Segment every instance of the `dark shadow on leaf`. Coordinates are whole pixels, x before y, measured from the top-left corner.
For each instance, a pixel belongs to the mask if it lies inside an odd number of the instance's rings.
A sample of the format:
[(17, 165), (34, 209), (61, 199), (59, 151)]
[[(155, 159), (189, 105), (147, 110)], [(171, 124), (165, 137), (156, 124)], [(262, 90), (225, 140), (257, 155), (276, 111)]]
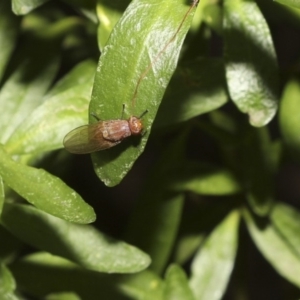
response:
[(141, 142), (142, 136), (130, 136), (119, 144), (114, 147), (101, 151), (92, 154), (92, 158), (95, 168), (95, 163), (97, 168), (102, 167), (112, 162), (120, 156), (124, 151), (130, 147), (138, 147), (138, 146)]
[(249, 213), (251, 213), (251, 218), (252, 218), (255, 225), (259, 230), (265, 230), (269, 225), (270, 227), (270, 218), (268, 216), (262, 217), (255, 214), (250, 210), (249, 209)]
[[(71, 224), (60, 219), (39, 211), (26, 205), (15, 205), (7, 204), (4, 208), (2, 216), (2, 221), (6, 229), (26, 243), (27, 243), (43, 251), (46, 251), (54, 255), (58, 255), (74, 262), (86, 269), (98, 271), (100, 265), (96, 266), (92, 265), (90, 261), (86, 261), (87, 252), (84, 257), (77, 249), (73, 249), (72, 245), (74, 242), (74, 236), (67, 238), (69, 230), (73, 232), (78, 231), (78, 239), (82, 238), (85, 234), (95, 236), (97, 236), (97, 230), (91, 226), (85, 225)], [(111, 244), (120, 243), (120, 242), (108, 236), (99, 233), (99, 239), (104, 241), (104, 243)], [(62, 230), (58, 231), (54, 230), (55, 227), (59, 228), (59, 223)], [(108, 266), (100, 266), (105, 270)], [(82, 243), (79, 240), (78, 243)]]
[[(70, 291), (77, 294), (82, 299), (96, 300), (103, 299), (130, 300), (130, 298), (121, 293), (118, 283), (125, 276), (115, 275), (108, 275), (97, 272), (91, 271), (75, 266), (52, 264), (45, 262), (30, 261), (25, 259), (25, 260), (18, 261), (10, 265), (10, 269), (21, 288), (22, 291), (40, 298), (41, 297), (45, 297), (49, 294)], [(28, 270), (30, 270), (30, 274), (28, 274)]]
[(221, 106), (226, 103), (227, 99), (224, 67), (222, 59), (212, 59), (204, 58), (193, 61), (182, 63), (177, 69), (171, 80), (159, 109), (153, 126), (155, 129), (184, 121), (196, 116), (213, 110)]

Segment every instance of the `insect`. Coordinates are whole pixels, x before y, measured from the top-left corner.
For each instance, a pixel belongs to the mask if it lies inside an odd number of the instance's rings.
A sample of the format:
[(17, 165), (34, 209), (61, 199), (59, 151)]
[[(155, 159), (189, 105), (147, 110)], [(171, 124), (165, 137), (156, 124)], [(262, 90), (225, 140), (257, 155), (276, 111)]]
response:
[[(97, 123), (82, 126), (74, 129), (66, 135), (63, 142), (65, 149), (74, 154), (85, 154), (107, 149), (115, 146), (120, 143), (126, 138), (132, 135), (141, 135), (143, 132), (143, 125), (141, 119), (148, 111), (147, 109), (140, 117), (132, 116), (127, 120), (123, 119), (124, 109), (125, 107), (123, 103), (122, 119), (108, 120), (100, 120), (97, 116), (93, 115), (98, 121)], [(198, 0), (193, 0), (192, 4), (184, 16), (175, 33), (159, 52), (156, 55), (147, 67), (140, 77), (136, 85), (132, 100), (133, 107), (134, 106), (140, 84), (150, 70), (167, 48), (175, 39), (186, 19), (194, 7), (198, 5)]]
[(143, 127), (141, 119), (148, 111), (143, 112), (143, 114), (138, 117), (132, 116), (127, 120), (123, 119), (125, 105), (123, 103), (123, 109), (121, 119), (103, 121), (99, 120), (97, 116), (93, 115), (99, 122), (93, 124), (80, 126), (81, 127), (76, 128), (67, 134), (64, 139), (64, 147), (70, 152), (76, 154), (85, 154), (107, 149), (112, 147), (120, 143), (124, 139), (132, 135), (140, 135), (143, 131)]

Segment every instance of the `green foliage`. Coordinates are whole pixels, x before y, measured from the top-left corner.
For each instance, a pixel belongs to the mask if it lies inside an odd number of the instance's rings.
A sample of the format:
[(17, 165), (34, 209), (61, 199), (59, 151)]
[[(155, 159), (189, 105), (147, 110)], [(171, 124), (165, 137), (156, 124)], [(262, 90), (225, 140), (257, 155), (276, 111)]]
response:
[(276, 56), (270, 32), (266, 22), (257, 5), (253, 1), (231, 0), (226, 0), (224, 7), (224, 36), (225, 48), (226, 74), (229, 92), (232, 99), (241, 111), (249, 114), (250, 123), (254, 126), (262, 126), (268, 123), (274, 116), (277, 110), (278, 71), (277, 67)]
[(5, 300), (9, 300), (9, 299), (13, 300), (17, 300), (18, 299), (14, 294), (14, 293), (16, 286), (15, 281), (11, 273), (7, 268), (7, 267), (1, 264), (0, 267), (0, 295), (1, 299)]
[(233, 211), (226, 218), (213, 232), (205, 241), (202, 247), (196, 255), (192, 265), (192, 275), (190, 280), (190, 284), (196, 298), (197, 299), (220, 299), (225, 290), (232, 271), (236, 254), (238, 241), (237, 242), (238, 225), (239, 215), (238, 211)]
[(170, 265), (166, 272), (166, 277), (165, 296), (164, 294), (165, 299), (172, 300), (191, 300), (195, 299), (190, 288), (189, 287), (187, 278), (185, 272), (177, 265)]
[[(40, 249), (46, 250), (50, 253), (64, 257), (72, 261), (85, 268), (102, 272), (111, 272), (124, 273), (136, 272), (148, 266), (150, 261), (149, 257), (137, 249), (122, 242), (117, 241), (102, 234), (92, 227), (74, 224), (41, 212), (29, 206), (7, 204), (2, 215), (2, 222), (5, 227), (16, 236), (27, 243)], [(33, 228), (39, 228), (38, 233)], [(98, 253), (99, 249), (103, 250)]]
[(42, 169), (35, 168), (14, 162), (1, 146), (0, 149), (0, 174), (7, 185), (33, 205), (48, 213), (56, 216), (71, 222), (75, 222), (83, 224), (89, 223), (95, 221), (95, 214), (93, 209), (88, 204), (84, 202), (82, 198), (58, 178), (54, 176)]
[[(131, 168), (133, 163), (144, 150), (154, 119), (164, 92), (176, 65), (182, 44), (191, 20), (190, 14), (175, 39), (158, 58), (158, 55), (163, 48), (159, 37), (163, 37), (166, 42), (172, 39), (187, 9), (186, 5), (173, 0), (168, 0), (161, 2), (154, 0), (132, 1), (130, 9), (126, 10), (121, 20), (116, 25), (101, 55), (96, 73), (89, 112), (98, 116), (105, 116), (105, 119), (114, 119), (119, 118), (123, 105), (125, 105), (125, 114), (126, 118), (132, 115), (140, 116), (147, 108), (148, 112), (143, 118), (145, 129), (145, 133), (137, 146), (126, 143), (110, 150), (92, 154), (94, 167), (97, 174), (107, 186), (113, 186), (119, 183)], [(140, 77), (150, 64), (159, 58), (159, 62), (152, 66), (153, 72), (148, 72), (145, 78), (140, 82), (135, 99), (135, 90)], [(91, 116), (90, 121), (95, 122), (95, 118)], [(138, 23), (144, 19), (142, 26)], [(162, 65), (160, 61), (168, 62)], [(147, 4), (148, 9), (144, 10)]]
[[(300, 121), (299, 48), (283, 62), (281, 49), (289, 42), (288, 35), (276, 35), (284, 21), (292, 32), (300, 25), (299, 1), (277, 1), (283, 4), (247, 0), (201, 1), (198, 6), (190, 1), (178, 0), (96, 0), (66, 0), (62, 2), (41, 0), (0, 0), (0, 7), (0, 246), (0, 299), (20, 299), (77, 300), (81, 299), (210, 300), (258, 297), (267, 291), (273, 300), (281, 293), (283, 299), (300, 299), (300, 212), (299, 201)], [(91, 154), (91, 161), (67, 153), (62, 143), (66, 134), (77, 127), (107, 120), (127, 119), (131, 116), (139, 116), (145, 112), (141, 120), (144, 128), (141, 135), (129, 137), (114, 147)], [(266, 279), (260, 277), (261, 263), (272, 265), (266, 276), (281, 282), (264, 291), (247, 293), (249, 288)], [(259, 256), (255, 266), (255, 278), (248, 277), (249, 260)], [(100, 135), (99, 131), (87, 131), (88, 142)]]

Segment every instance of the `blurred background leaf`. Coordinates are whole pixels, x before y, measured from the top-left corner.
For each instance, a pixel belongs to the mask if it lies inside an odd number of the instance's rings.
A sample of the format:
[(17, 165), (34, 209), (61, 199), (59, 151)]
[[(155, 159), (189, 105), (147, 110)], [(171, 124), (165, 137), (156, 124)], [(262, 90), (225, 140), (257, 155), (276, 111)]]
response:
[(196, 255), (192, 263), (192, 273), (190, 281), (190, 285), (195, 295), (196, 299), (221, 299), (229, 280), (229, 277), (232, 271), (236, 254), (238, 241), (237, 237), (239, 220), (239, 211), (234, 211), (220, 224), (216, 228), (206, 240)]
[(17, 38), (19, 27), (20, 19), (13, 14), (11, 10), (11, 4), (9, 0), (2, 0), (0, 4), (0, 42), (1, 46), (0, 61), (0, 81), (4, 73), (7, 65), (14, 49)]
[(0, 147), (0, 174), (3, 178), (6, 184), (29, 202), (40, 209), (48, 213), (71, 222), (83, 224), (90, 223), (94, 221), (96, 217), (93, 208), (86, 203), (75, 191), (70, 188), (60, 179), (43, 170), (23, 165), (12, 160), (2, 147)]
[(2, 223), (10, 232), (18, 237), (25, 242), (40, 249), (44, 249), (53, 254), (61, 256), (77, 263), (81, 266), (91, 270), (109, 273), (132, 273), (140, 271), (144, 269), (149, 265), (150, 261), (149, 257), (139, 250), (120, 241), (115, 240), (101, 233), (91, 226), (84, 226), (70, 223), (60, 219), (38, 211), (32, 207), (21, 205), (12, 205), (6, 204), (2, 219)]
[[(244, 209), (244, 217), (249, 231), (256, 245), (264, 256), (281, 276), (283, 276), (299, 287), (300, 285), (299, 277), (300, 267), (300, 261), (299, 250), (294, 247), (299, 245), (299, 239), (295, 242), (290, 242), (294, 237), (294, 229), (298, 230), (300, 225), (299, 221), (295, 217), (299, 218), (299, 213), (290, 208), (278, 203), (274, 208), (274, 212), (271, 216), (271, 222), (265, 222), (256, 219), (251, 216), (250, 212)], [(274, 222), (274, 221), (277, 216), (279, 220)], [(283, 256), (285, 260), (281, 260)]]

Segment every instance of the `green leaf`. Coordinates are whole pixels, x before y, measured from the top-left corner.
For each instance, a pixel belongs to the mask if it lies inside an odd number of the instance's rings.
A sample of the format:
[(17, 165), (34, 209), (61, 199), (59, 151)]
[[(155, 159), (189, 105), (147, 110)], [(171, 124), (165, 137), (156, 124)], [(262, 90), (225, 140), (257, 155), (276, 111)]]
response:
[(263, 126), (273, 119), (277, 109), (278, 85), (278, 70), (275, 52), (270, 32), (267, 24), (257, 5), (253, 1), (233, 0), (226, 0), (224, 3), (224, 27), (226, 70), (226, 75), (230, 96), (241, 112), (248, 114), (252, 125), (258, 127)]
[(188, 284), (187, 278), (185, 272), (177, 265), (173, 264), (167, 269), (166, 274), (165, 299), (166, 300), (191, 300), (195, 299), (191, 290)]
[(5, 194), (3, 182), (1, 175), (0, 178), (0, 218), (1, 216), (1, 215), (4, 203), (5, 198)]
[[(152, 189), (148, 187), (140, 199), (137, 207), (129, 225), (126, 236), (129, 242), (137, 246), (150, 255), (152, 262), (150, 269), (158, 273), (162, 271), (168, 259), (175, 240), (180, 220), (184, 197), (183, 194), (176, 194), (156, 189), (152, 185)], [(153, 224), (150, 227), (149, 224)]]
[(156, 300), (164, 300), (163, 294), (164, 290), (164, 284), (159, 276), (158, 276), (153, 272), (147, 270), (140, 273), (128, 276), (120, 277), (118, 281), (118, 286), (124, 293), (130, 297), (130, 299), (151, 300), (155, 299)]
[(271, 215), (271, 222), (255, 219), (248, 210), (244, 209), (244, 217), (249, 231), (255, 243), (258, 248), (273, 267), (279, 274), (300, 288), (300, 257), (299, 244), (300, 246), (299, 235), (300, 226), (299, 219), (300, 215), (298, 211), (280, 203), (275, 205)]
[(90, 86), (86, 85), (82, 85), (52, 97), (36, 109), (31, 115), (26, 118), (22, 124), (17, 128), (15, 132), (8, 141), (5, 147), (10, 154), (24, 154), (37, 153), (63, 148), (63, 138), (67, 133), (76, 127), (83, 125), (87, 122), (87, 114), (89, 99), (87, 96)]
[(119, 293), (113, 290), (112, 275), (107, 279), (104, 273), (94, 272), (81, 268), (77, 265), (63, 258), (46, 253), (42, 253), (38, 252), (27, 256), (11, 265), (12, 272), (20, 286), (22, 286), (22, 290), (41, 299), (50, 293), (65, 291), (72, 291), (79, 295), (82, 299), (97, 300), (100, 294), (105, 299), (121, 299), (117, 297)]
[(70, 292), (62, 292), (60, 293), (52, 293), (46, 296), (45, 299), (46, 300), (81, 300), (81, 299), (77, 294)]
[(96, 66), (93, 61), (88, 60), (79, 64), (70, 71), (63, 79), (58, 82), (46, 96), (46, 100), (25, 119), (6, 143), (6, 150), (12, 154), (20, 154), (37, 153), (62, 148), (62, 142), (65, 135), (74, 128), (87, 123), (88, 115), (88, 107)]
[(12, 13), (11, 8), (11, 4), (9, 0), (1, 0), (0, 5), (0, 43), (1, 47), (0, 58), (0, 81), (2, 77), (10, 57), (15, 46), (17, 36), (19, 28), (19, 19)]
[(5, 143), (16, 128), (41, 102), (43, 96), (49, 87), (53, 80), (57, 70), (59, 61), (58, 60), (57, 49), (56, 45), (52, 40), (52, 44), (39, 41), (30, 40), (27, 45), (22, 47), (22, 49), (14, 59), (14, 63), (17, 67), (4, 84), (0, 92), (0, 107), (5, 114), (2, 114), (0, 121), (0, 142)]
[(220, 35), (222, 35), (223, 27), (222, 23), (223, 15), (222, 7), (219, 4), (219, 3), (210, 2), (204, 7), (203, 12), (203, 17), (204, 21), (208, 26), (214, 30)]
[(176, 247), (174, 253), (174, 261), (179, 264), (183, 265), (190, 262), (197, 250), (203, 243), (207, 237), (207, 234), (213, 230), (232, 210), (236, 208), (236, 197), (227, 197), (226, 201), (219, 201), (217, 205), (212, 205), (211, 201), (205, 201), (200, 205), (196, 206), (191, 210), (184, 210), (181, 221), (181, 225), (177, 239), (176, 243)]
[(192, 263), (192, 275), (190, 281), (190, 285), (194, 293), (196, 299), (207, 300), (214, 300), (221, 299), (226, 289), (234, 264), (237, 249), (237, 245), (239, 218), (239, 211), (232, 211), (225, 219), (222, 223), (217, 226), (204, 243), (197, 254)]
[(286, 145), (294, 157), (300, 160), (300, 138), (299, 134), (300, 126), (300, 105), (299, 101), (300, 93), (300, 84), (298, 80), (292, 79), (286, 84), (281, 101), (279, 115), (280, 127), (283, 139)]
[(175, 181), (171, 181), (169, 188), (172, 190), (183, 191), (191, 191), (198, 194), (205, 195), (228, 195), (237, 193), (241, 191), (240, 185), (233, 174), (228, 170), (208, 164), (188, 161), (185, 164), (181, 173), (176, 175)]
[(167, 190), (168, 183), (168, 179), (182, 160), (183, 150), (186, 140), (186, 134), (184, 133), (166, 148), (158, 161), (154, 166), (147, 184), (137, 202), (134, 212), (131, 217), (126, 233), (126, 237), (129, 242), (137, 246), (149, 254), (152, 260), (151, 269), (158, 273), (162, 272), (169, 258), (177, 233), (180, 221), (183, 206), (184, 194)]
[(274, 185), (273, 170), (275, 169), (273, 164), (274, 162), (271, 155), (273, 150), (267, 126), (263, 128), (254, 128), (249, 126), (243, 133), (244, 137), (242, 139), (242, 149), (238, 149), (241, 157), (237, 160), (237, 164), (240, 166), (241, 178), (249, 203), (256, 214), (263, 216), (268, 215), (273, 206), (274, 198)]
[[(22, 287), (23, 290), (40, 298), (50, 293), (68, 290), (76, 292), (82, 299), (98, 300), (100, 294), (103, 299), (125, 300), (124, 299), (162, 300), (163, 286), (162, 280), (158, 276), (151, 272), (147, 271), (140, 272), (136, 274), (119, 275), (111, 274), (104, 274), (99, 272), (95, 272), (83, 269), (65, 259), (45, 253), (37, 253), (25, 257), (12, 265), (11, 269), (17, 281)], [(124, 294), (129, 296), (126, 298)]]
[(71, 222), (86, 224), (95, 221), (95, 214), (93, 208), (83, 201), (83, 200), (75, 191), (70, 188), (61, 180), (42, 169), (38, 169), (20, 164), (12, 160), (2, 147), (0, 147), (0, 173), (5, 183), (32, 204), (42, 210), (48, 213)]
[(158, 112), (154, 125), (155, 128), (165, 126), (184, 121), (216, 109), (220, 107), (227, 102), (227, 98), (224, 74), (224, 68), (222, 60), (218, 59), (200, 59), (186, 63), (179, 67), (175, 73), (170, 83)]
[(195, 234), (188, 234), (183, 236), (179, 238), (179, 242), (178, 240), (177, 243), (174, 255), (174, 261), (179, 264), (183, 264), (187, 262), (187, 260), (191, 258), (205, 238), (205, 234), (204, 233), (202, 234), (199, 233)]
[(45, 96), (46, 99), (52, 98), (52, 97), (57, 95), (68, 90), (72, 90), (75, 87), (79, 85), (88, 85), (92, 90), (92, 87), (97, 66), (95, 60), (88, 59), (79, 63), (74, 67), (61, 79), (57, 82)]
[(298, 0), (274, 0), (274, 1), (282, 4), (285, 5), (295, 8), (299, 9), (300, 7), (300, 1)]
[(42, 250), (61, 256), (72, 261), (85, 268), (95, 271), (113, 273), (133, 273), (138, 272), (144, 269), (150, 264), (149, 256), (138, 249), (121, 241), (116, 240), (103, 234), (91, 226), (74, 224), (41, 212), (31, 206), (9, 204), (5, 208), (2, 217), (2, 222), (7, 229), (22, 240), (27, 243)]
[(100, 51), (102, 51), (107, 42), (112, 30), (120, 18), (121, 18), (122, 14), (130, 2), (129, 0), (123, 1), (125, 0), (116, 0), (112, 3), (113, 2), (107, 2), (102, 0), (98, 0), (96, 8), (97, 14), (99, 20), (98, 33), (98, 42)]
[[(194, 9), (190, 8), (181, 1), (173, 0), (162, 1), (158, 0), (136, 0), (131, 3), (121, 19), (114, 28), (107, 44), (100, 58), (90, 105), (90, 113), (96, 114), (100, 118), (104, 120), (120, 119), (123, 104), (125, 104), (125, 114), (126, 118), (132, 115), (140, 116), (147, 109), (148, 113), (143, 118), (145, 133), (139, 140), (130, 139), (118, 146), (107, 151), (102, 151), (92, 155), (95, 170), (100, 179), (108, 186), (113, 186), (119, 183), (131, 168), (134, 162), (143, 151), (145, 146), (159, 105), (167, 85), (175, 69), (182, 44), (189, 27)], [(190, 12), (177, 35), (177, 31), (187, 12)], [(139, 81), (136, 99), (133, 97)], [(91, 116), (90, 121), (96, 122)]]
[(290, 246), (291, 250), (292, 248), (297, 254), (300, 259), (300, 239), (299, 235), (300, 225), (300, 212), (294, 208), (281, 202), (277, 202), (275, 206), (271, 213), (270, 218), (273, 224), (276, 229)]
[(0, 264), (0, 299), (5, 300), (15, 300), (19, 299), (14, 295), (14, 293), (16, 286), (15, 281), (11, 273), (4, 265)]
[(17, 15), (24, 15), (28, 13), (36, 8), (41, 5), (48, 1), (49, 0), (12, 0), (12, 6), (13, 12)]

